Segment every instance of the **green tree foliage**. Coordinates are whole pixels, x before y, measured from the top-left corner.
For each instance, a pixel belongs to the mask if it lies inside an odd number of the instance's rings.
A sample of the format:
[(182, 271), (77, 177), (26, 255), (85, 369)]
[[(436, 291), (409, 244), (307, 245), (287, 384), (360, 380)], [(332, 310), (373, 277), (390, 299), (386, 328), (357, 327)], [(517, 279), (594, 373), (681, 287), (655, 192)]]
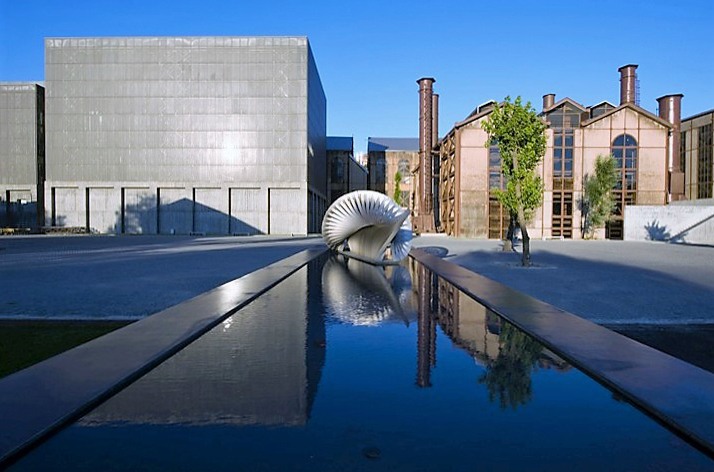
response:
[(583, 224), (583, 235), (592, 237), (596, 228), (602, 227), (611, 219), (616, 207), (616, 203), (613, 193), (613, 189), (618, 179), (618, 172), (615, 159), (611, 156), (605, 156), (601, 155), (596, 158), (594, 174), (592, 176), (586, 175), (584, 181), (584, 193), (582, 205), (582, 210), (584, 215)]
[(403, 201), (401, 188), (400, 188), (402, 180), (402, 176), (401, 172), (397, 171), (394, 177), (395, 186), (393, 195), (393, 199), (397, 204), (401, 206), (405, 206)]
[(486, 146), (493, 142), (498, 144), (502, 161), (502, 170), (507, 180), (505, 191), (497, 191), (497, 198), (511, 214), (516, 215), (521, 231), (523, 242), (522, 266), (530, 266), (530, 241), (526, 225), (528, 220), (532, 217), (533, 211), (542, 204), (543, 184), (535, 169), (544, 156), (546, 148), (545, 123), (539, 118), (529, 102), (524, 105), (519, 95), (513, 103), (508, 96), (503, 103), (496, 107), (482, 125), (489, 136)]

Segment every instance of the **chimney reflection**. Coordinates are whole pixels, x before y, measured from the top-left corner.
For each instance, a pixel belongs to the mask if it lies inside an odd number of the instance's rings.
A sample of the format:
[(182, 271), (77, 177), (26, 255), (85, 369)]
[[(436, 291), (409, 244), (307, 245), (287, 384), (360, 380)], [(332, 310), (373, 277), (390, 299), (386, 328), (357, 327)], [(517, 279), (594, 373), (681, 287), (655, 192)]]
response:
[[(423, 266), (419, 264), (416, 270), (416, 280), (418, 307), (417, 355), (417, 371), (416, 382), (419, 387), (425, 388), (431, 386), (431, 370), (436, 364), (436, 321), (434, 317), (434, 306), (438, 304), (438, 293), (435, 292), (432, 280), (432, 273)], [(413, 265), (417, 263), (412, 260)]]
[(418, 304), (417, 365), (416, 383), (420, 387), (430, 387), (432, 369), (436, 367), (436, 342), (437, 324), (454, 344), (469, 353), (486, 371), (478, 381), (486, 386), (493, 401), (498, 400), (502, 406), (516, 407), (530, 401), (530, 374), (534, 368), (565, 370), (570, 368), (569, 364), (487, 308), (437, 276), (421, 265), (411, 260), (410, 267), (412, 271)]

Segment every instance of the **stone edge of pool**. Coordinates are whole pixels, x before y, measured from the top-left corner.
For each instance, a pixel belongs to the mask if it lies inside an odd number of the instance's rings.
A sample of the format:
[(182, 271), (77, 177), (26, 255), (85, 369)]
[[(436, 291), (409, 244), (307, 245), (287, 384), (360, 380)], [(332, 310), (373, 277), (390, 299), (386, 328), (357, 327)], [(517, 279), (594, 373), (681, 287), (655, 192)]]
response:
[(412, 249), (411, 256), (440, 277), (454, 285), (463, 292), (527, 333), (586, 374), (615, 392), (714, 459), (714, 374), (589, 321), (435, 256), (422, 249)]
[(40, 442), (74, 421), (173, 355), (259, 296), (329, 249), (322, 247), (302, 251), (167, 309), (163, 310), (111, 333), (74, 348), (0, 380), (0, 470), (12, 463)]

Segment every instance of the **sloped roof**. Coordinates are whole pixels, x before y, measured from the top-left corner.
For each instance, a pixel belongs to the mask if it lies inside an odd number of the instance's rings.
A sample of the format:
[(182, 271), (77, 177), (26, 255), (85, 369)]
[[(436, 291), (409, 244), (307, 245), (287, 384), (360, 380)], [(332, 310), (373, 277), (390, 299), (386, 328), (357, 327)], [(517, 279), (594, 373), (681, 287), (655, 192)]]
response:
[(419, 138), (401, 138), (387, 137), (383, 138), (375, 137), (368, 137), (368, 152), (379, 151), (419, 151)]
[(663, 119), (656, 115), (632, 103), (625, 103), (598, 116), (581, 122), (581, 127), (585, 127), (591, 124), (614, 114), (626, 108), (628, 108), (637, 113), (641, 114), (662, 125), (668, 128), (672, 128), (672, 124), (668, 121)]
[(710, 109), (710, 110), (705, 111), (689, 117), (682, 119), (682, 122), (689, 121), (709, 114), (713, 114), (714, 113), (714, 109)]
[(547, 113), (567, 103), (572, 105), (576, 107), (582, 111), (586, 111), (587, 108), (579, 103), (573, 100), (568, 97), (564, 97), (556, 102), (552, 106), (547, 109), (543, 110), (541, 114)]
[(326, 137), (326, 149), (329, 151), (353, 151), (353, 137), (331, 136)]

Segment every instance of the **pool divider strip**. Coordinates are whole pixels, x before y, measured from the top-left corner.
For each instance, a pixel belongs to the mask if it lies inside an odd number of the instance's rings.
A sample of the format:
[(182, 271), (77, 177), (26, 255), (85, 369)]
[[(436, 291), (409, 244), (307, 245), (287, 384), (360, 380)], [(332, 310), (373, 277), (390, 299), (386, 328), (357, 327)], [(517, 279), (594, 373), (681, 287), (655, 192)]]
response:
[(714, 374), (565, 311), (428, 253), (423, 249), (412, 249), (410, 256), (439, 276), (531, 336), (570, 363), (624, 398), (709, 456), (714, 458)]
[(0, 380), (0, 469), (12, 463), (40, 442), (82, 416), (194, 341), (228, 317), (326, 251), (326, 246), (300, 252), (162, 311), (8, 376)]

